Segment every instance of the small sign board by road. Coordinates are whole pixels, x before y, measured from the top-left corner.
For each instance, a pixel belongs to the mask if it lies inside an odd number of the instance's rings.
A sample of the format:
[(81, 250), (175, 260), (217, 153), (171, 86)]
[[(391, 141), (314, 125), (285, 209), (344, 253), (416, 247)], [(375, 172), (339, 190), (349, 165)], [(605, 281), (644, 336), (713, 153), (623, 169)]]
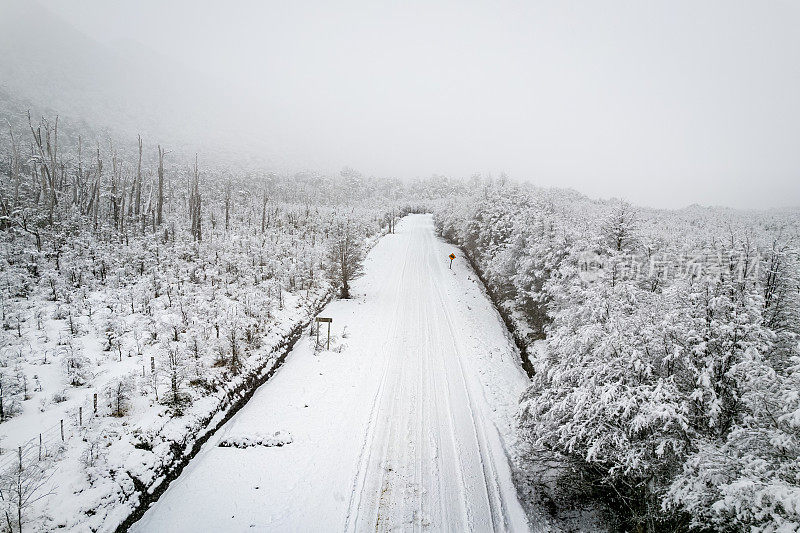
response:
[(449, 268), (452, 269), (452, 263), (453, 261), (456, 257), (454, 253), (449, 254), (450, 262)]
[(328, 323), (327, 340), (327, 347), (326, 349), (330, 350), (330, 329), (332, 321), (332, 318), (326, 317), (316, 317), (315, 321), (318, 323), (316, 335), (316, 346), (319, 346), (319, 333), (320, 323)]

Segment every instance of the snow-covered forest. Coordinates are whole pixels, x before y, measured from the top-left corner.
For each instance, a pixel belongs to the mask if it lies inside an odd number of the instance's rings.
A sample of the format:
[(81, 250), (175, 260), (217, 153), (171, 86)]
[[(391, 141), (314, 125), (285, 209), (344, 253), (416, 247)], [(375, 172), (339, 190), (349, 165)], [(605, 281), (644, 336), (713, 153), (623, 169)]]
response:
[(369, 2), (0, 0), (0, 533), (45, 532), (194, 533), (198, 531), (485, 531), (671, 533), (800, 533), (800, 52), (800, 2), (721, 1), (575, 2)]
[(524, 446), (519, 456), (521, 475), (543, 505), (554, 507), (602, 503), (615, 529), (643, 531), (713, 530), (718, 531), (795, 531), (800, 525), (800, 260), (798, 253), (800, 214), (797, 210), (745, 211), (691, 207), (676, 211), (640, 209), (623, 202), (593, 202), (573, 192), (496, 184), (475, 188), (472, 194), (451, 202), (436, 212), (437, 226), (445, 237), (461, 245), (478, 269), (530, 363), (531, 382), (521, 401), (518, 423)]
[(362, 255), (407, 212), (433, 210), (439, 233), (462, 248), (481, 276), (521, 350), (531, 381), (520, 402), (514, 476), (531, 506), (564, 517), (574, 508), (597, 508), (612, 529), (659, 531), (689, 529), (788, 531), (800, 524), (800, 345), (800, 266), (797, 243), (800, 220), (797, 210), (747, 211), (693, 207), (672, 211), (637, 208), (621, 201), (594, 201), (574, 192), (515, 184), (506, 178), (404, 182), (365, 178), (350, 169), (332, 177), (312, 174), (280, 176), (204, 164), (201, 157), (187, 158), (141, 139), (133, 143), (87, 140), (56, 118), (19, 118), (5, 134), (0, 203), (2, 246), (0, 405), (2, 503), (6, 529), (105, 528), (123, 523), (141, 501), (177, 472), (194, 447), (270, 374), (284, 351), (331, 296), (347, 296), (347, 282), (357, 276)]

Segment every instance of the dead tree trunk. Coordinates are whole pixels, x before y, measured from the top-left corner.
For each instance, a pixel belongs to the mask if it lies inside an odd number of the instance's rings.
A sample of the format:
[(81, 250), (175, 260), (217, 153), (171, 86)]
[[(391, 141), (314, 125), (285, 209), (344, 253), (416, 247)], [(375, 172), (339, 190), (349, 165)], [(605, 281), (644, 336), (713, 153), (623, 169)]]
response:
[(97, 166), (97, 174), (94, 187), (92, 205), (94, 228), (96, 232), (99, 224), (100, 190), (102, 185), (102, 177), (103, 163), (100, 156), (99, 142), (96, 150)]
[(73, 204), (77, 206), (83, 214), (85, 212), (88, 193), (86, 181), (83, 170), (82, 153), (82, 137), (78, 136), (77, 163), (77, 167), (75, 171), (73, 182)]
[(199, 175), (197, 157), (196, 155), (194, 170), (194, 176), (192, 184), (190, 188), (189, 211), (191, 226), (191, 232), (195, 241), (200, 242), (202, 241), (201, 207), (202, 203), (201, 195), (199, 189)]
[(141, 193), (142, 171), (142, 140), (140, 134), (138, 137), (138, 156), (137, 171), (133, 179), (129, 193), (127, 205), (127, 213), (129, 217), (134, 216), (138, 217), (140, 213)]
[(11, 144), (11, 161), (10, 170), (13, 187), (12, 203), (11, 208), (16, 209), (19, 203), (20, 173), (20, 159), (19, 148), (16, 142), (10, 122), (8, 122)]
[(229, 230), (229, 226), (231, 205), (232, 187), (229, 179), (225, 187), (225, 197), (224, 201), (225, 213), (225, 228), (227, 232)]
[(109, 198), (109, 205), (113, 219), (114, 227), (115, 229), (119, 227), (120, 210), (119, 197), (119, 185), (121, 169), (121, 166), (116, 153), (112, 145), (111, 149), (112, 155), (112, 164), (111, 187)]
[(158, 183), (156, 209), (156, 225), (161, 225), (163, 221), (163, 212), (164, 190), (164, 173), (163, 160), (165, 152), (159, 144), (158, 149), (159, 162), (158, 165)]
[(261, 229), (261, 233), (263, 234), (265, 233), (266, 225), (267, 208), (268, 200), (267, 191), (266, 187), (263, 191), (262, 202), (262, 212)]
[[(40, 179), (42, 191), (42, 196), (45, 200), (48, 211), (48, 221), (52, 226), (53, 220), (53, 212), (57, 202), (56, 187), (57, 154), (58, 144), (58, 116), (53, 127), (43, 118), (37, 128), (33, 128), (30, 112), (28, 112), (29, 127), (35, 143), (36, 152), (35, 161)], [(44, 127), (44, 136), (41, 128)]]

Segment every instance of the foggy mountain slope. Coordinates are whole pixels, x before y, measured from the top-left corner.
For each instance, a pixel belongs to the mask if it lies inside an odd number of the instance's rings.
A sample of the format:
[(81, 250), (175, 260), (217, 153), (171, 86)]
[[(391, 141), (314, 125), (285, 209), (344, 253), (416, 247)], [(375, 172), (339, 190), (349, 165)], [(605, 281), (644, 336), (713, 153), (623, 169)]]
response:
[(223, 99), (220, 85), (214, 80), (196, 73), (157, 53), (130, 41), (120, 41), (112, 46), (97, 42), (74, 28), (34, 0), (0, 0), (0, 89), (5, 88), (8, 96), (24, 101), (43, 114), (55, 109), (66, 121), (87, 123), (100, 130), (108, 129), (120, 136), (130, 137), (140, 133), (147, 138), (158, 138), (164, 143), (191, 145), (193, 149), (209, 150), (214, 145), (224, 145), (222, 132), (206, 128), (209, 123), (220, 124), (226, 112), (220, 104)]

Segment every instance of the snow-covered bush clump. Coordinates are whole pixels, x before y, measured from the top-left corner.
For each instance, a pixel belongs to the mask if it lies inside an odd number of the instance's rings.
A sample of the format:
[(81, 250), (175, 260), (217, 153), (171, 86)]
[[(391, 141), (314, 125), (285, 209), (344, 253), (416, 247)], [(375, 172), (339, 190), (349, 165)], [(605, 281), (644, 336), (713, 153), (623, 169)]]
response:
[(228, 436), (219, 442), (218, 447), (226, 447), (245, 448), (257, 446), (272, 447), (280, 447), (293, 442), (292, 434), (282, 429), (271, 434), (263, 434), (259, 433), (253, 434)]

